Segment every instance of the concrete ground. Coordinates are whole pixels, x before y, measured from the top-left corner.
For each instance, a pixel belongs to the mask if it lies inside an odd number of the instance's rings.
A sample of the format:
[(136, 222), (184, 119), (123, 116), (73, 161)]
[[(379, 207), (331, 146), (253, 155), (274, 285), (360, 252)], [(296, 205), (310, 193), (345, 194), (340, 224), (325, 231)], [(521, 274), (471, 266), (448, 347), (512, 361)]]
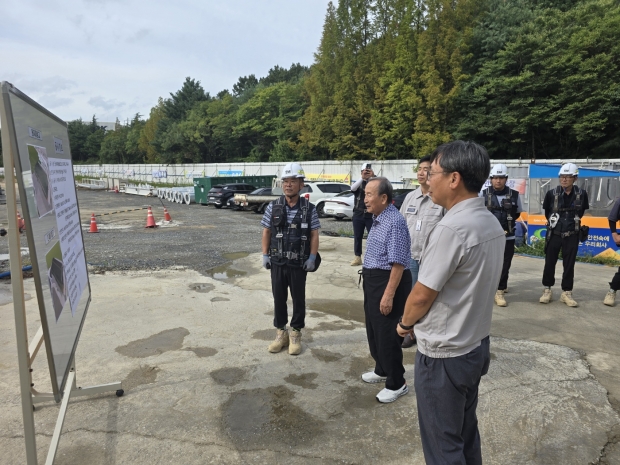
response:
[[(411, 392), (391, 405), (378, 404), (374, 397), (381, 386), (363, 384), (359, 376), (373, 365), (368, 352), (363, 321), (362, 292), (357, 286), (357, 268), (350, 267), (352, 239), (321, 237), (322, 268), (308, 277), (307, 327), (303, 333), (303, 352), (298, 356), (268, 353), (266, 347), (274, 335), (269, 273), (260, 269), (260, 254), (239, 254), (233, 264), (209, 275), (186, 269), (114, 272), (91, 275), (93, 297), (76, 356), (78, 386), (122, 381), (127, 394), (119, 399), (113, 393), (70, 401), (56, 464), (315, 464), (424, 463), (417, 424), (415, 392)], [(550, 305), (540, 305), (542, 259), (515, 257), (506, 308), (495, 308), (491, 343), (492, 361), (489, 373), (482, 381), (478, 411), (485, 464), (619, 464), (620, 408), (620, 308), (604, 307), (602, 301), (614, 269), (577, 263), (575, 296), (581, 307), (572, 309), (558, 302), (559, 289)], [(24, 464), (25, 457), (16, 360), (13, 312), (8, 284), (1, 283), (0, 292), (0, 464)], [(40, 463), (44, 460), (59, 408), (52, 403), (39, 406), (35, 414)], [(32, 336), (38, 325), (38, 312), (33, 281), (27, 280), (29, 332)], [(49, 383), (45, 353), (39, 353), (34, 373), (35, 387), (45, 391)], [(405, 350), (406, 378), (412, 387), (415, 348)]]

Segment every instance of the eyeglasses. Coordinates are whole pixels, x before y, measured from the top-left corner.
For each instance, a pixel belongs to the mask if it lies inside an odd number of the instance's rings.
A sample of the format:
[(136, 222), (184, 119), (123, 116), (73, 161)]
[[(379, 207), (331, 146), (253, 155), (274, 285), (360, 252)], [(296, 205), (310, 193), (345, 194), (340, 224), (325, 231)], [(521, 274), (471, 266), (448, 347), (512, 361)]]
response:
[(429, 170), (427, 173), (427, 178), (430, 179), (433, 175), (437, 174), (446, 173), (445, 171), (441, 171), (433, 172)]
[(560, 179), (571, 179), (575, 176), (571, 175), (559, 175)]

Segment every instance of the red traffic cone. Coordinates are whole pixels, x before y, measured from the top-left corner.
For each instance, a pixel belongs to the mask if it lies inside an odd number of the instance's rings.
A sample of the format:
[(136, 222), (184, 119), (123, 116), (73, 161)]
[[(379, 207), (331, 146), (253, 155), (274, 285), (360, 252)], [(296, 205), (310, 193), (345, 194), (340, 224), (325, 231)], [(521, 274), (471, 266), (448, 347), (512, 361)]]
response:
[(171, 217), (165, 206), (164, 209), (164, 217), (165, 221), (170, 222), (172, 221)]
[(97, 233), (99, 232), (94, 213), (92, 213), (91, 217), (89, 233)]
[(157, 226), (155, 222), (151, 207), (149, 205), (148, 209), (147, 218), (147, 223), (145, 227), (146, 228), (156, 228)]
[(18, 229), (21, 234), (25, 228), (25, 220), (23, 219), (22, 218), (18, 210), (17, 215), (17, 223)]

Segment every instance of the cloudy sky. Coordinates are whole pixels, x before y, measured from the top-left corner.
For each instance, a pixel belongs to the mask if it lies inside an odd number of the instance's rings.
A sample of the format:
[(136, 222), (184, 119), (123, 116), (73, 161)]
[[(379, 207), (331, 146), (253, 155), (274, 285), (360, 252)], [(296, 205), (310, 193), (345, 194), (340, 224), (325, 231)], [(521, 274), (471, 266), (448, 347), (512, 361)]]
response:
[(310, 65), (320, 40), (328, 0), (40, 0), (0, 0), (2, 23), (0, 30), (0, 80), (8, 81), (63, 119), (69, 121), (80, 117), (88, 121), (94, 113), (100, 121), (130, 118), (137, 112), (147, 116), (159, 97), (165, 97), (179, 89), (187, 76), (199, 80), (205, 89), (213, 95), (223, 89), (230, 89), (240, 76), (252, 74), (262, 78), (275, 64), (288, 68), (293, 62)]

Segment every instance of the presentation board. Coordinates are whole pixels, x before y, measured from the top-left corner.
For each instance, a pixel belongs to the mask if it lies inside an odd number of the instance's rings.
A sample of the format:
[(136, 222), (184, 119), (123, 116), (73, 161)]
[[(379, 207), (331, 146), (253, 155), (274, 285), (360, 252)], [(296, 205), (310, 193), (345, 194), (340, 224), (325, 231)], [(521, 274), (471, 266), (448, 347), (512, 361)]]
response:
[[(3, 113), (7, 117), (2, 122), (2, 137), (9, 137), (21, 203), (22, 215), (26, 222), (26, 231), (33, 271), (54, 397), (59, 403), (68, 377), (72, 361), (90, 302), (91, 294), (83, 243), (83, 238), (68, 136), (67, 124), (41, 106), (7, 82), (1, 82)], [(7, 172), (7, 183), (11, 181)]]

